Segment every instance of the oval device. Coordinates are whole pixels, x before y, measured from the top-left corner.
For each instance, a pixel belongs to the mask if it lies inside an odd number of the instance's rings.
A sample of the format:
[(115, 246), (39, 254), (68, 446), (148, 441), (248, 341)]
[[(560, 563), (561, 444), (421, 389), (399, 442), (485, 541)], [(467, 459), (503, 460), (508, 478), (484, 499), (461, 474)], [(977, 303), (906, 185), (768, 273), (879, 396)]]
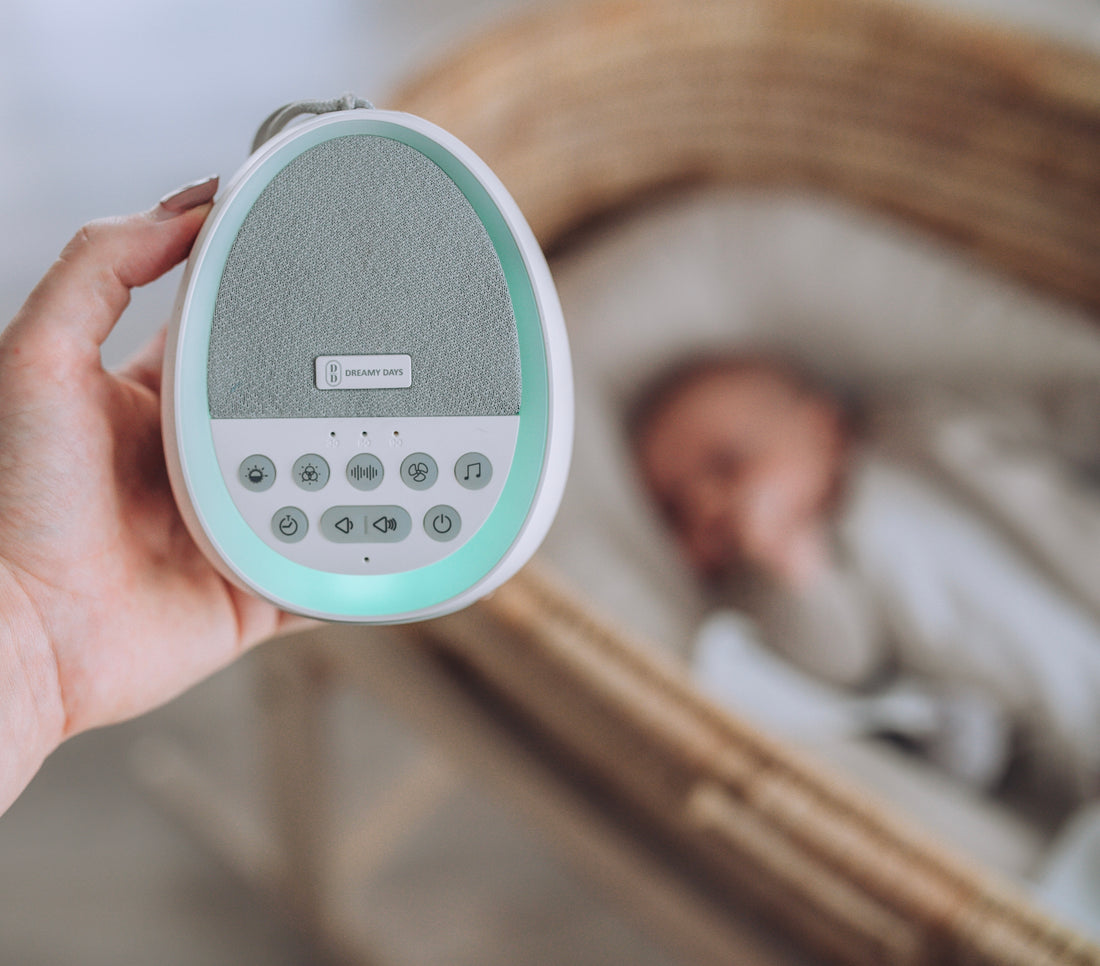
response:
[(531, 557), (552, 521), (564, 487), (572, 441), (572, 386), (567, 339), (554, 286), (539, 246), (511, 197), (486, 165), (457, 139), (421, 118), (372, 108), (326, 113), (290, 128), (259, 147), (217, 200), (187, 262), (166, 351), (163, 420), (167, 462), (176, 499), (194, 539), (226, 577), (290, 611), (318, 618), (359, 622), (399, 622), (447, 614), (492, 591)]

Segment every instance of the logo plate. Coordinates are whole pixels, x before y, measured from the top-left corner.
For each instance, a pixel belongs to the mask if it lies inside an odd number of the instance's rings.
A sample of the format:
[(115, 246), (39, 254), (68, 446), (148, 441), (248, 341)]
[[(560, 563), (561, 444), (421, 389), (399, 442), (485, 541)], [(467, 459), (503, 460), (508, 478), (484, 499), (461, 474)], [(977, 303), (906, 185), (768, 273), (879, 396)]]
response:
[(356, 389), (387, 389), (410, 388), (412, 384), (411, 356), (403, 354), (387, 354), (383, 355), (354, 355), (318, 357), (315, 362), (315, 385), (320, 390)]

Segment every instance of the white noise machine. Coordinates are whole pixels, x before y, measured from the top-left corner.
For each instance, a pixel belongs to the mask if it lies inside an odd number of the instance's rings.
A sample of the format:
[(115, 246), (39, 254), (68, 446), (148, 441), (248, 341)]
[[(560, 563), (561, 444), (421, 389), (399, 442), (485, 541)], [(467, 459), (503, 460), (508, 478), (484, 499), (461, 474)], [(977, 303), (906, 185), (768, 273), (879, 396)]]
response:
[[(163, 397), (164, 440), (173, 492), (193, 537), (223, 575), (291, 612), (324, 619), (369, 623), (413, 621), (455, 611), (497, 588), (529, 559), (550, 527), (564, 488), (572, 444), (573, 406), (569, 350), (556, 292), (540, 248), (512, 198), (487, 166), (457, 139), (427, 121), (348, 98), (286, 106), (264, 122), (253, 153), (214, 205), (187, 263), (168, 340)], [(301, 113), (317, 115), (280, 130)]]

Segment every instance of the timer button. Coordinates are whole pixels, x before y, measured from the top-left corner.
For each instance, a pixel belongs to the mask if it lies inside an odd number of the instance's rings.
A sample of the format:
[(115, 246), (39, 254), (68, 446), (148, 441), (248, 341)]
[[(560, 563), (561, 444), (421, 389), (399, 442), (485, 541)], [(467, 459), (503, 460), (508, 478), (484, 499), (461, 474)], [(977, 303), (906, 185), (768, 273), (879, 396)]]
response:
[(280, 509), (273, 515), (271, 523), (272, 532), (280, 541), (288, 543), (296, 543), (304, 538), (308, 530), (308, 521), (304, 513), (298, 507), (288, 506)]

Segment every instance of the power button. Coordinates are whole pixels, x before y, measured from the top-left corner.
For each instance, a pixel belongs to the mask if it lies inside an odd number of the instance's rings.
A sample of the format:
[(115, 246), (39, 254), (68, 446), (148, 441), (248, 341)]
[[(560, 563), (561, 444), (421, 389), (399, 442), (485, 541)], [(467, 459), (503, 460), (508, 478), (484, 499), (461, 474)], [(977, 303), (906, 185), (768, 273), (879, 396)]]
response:
[(461, 520), (457, 511), (452, 507), (445, 505), (438, 505), (428, 510), (423, 519), (423, 527), (428, 536), (439, 542), (447, 542), (457, 537), (461, 528)]

